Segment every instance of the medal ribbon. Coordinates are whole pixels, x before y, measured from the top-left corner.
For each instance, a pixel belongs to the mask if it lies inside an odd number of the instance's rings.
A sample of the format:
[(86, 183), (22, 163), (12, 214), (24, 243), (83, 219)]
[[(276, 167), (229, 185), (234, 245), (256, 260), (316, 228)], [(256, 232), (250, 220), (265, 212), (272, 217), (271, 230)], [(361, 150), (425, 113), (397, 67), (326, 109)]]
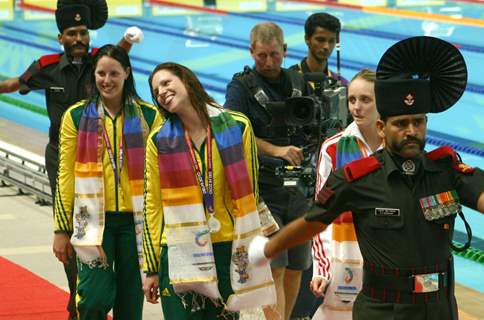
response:
[[(120, 181), (120, 176), (123, 165), (123, 158), (124, 160), (123, 151), (123, 138), (121, 134), (120, 140), (119, 147), (120, 145), (119, 154), (119, 175), (118, 173), (115, 155), (114, 154), (113, 149), (110, 143), (108, 135), (105, 126), (103, 126), (103, 138), (105, 142), (108, 154), (114, 174), (116, 182), (118, 186)], [(124, 117), (122, 114), (122, 122)], [(113, 137), (114, 140), (117, 137)]]
[(186, 143), (188, 147), (192, 162), (193, 167), (195, 171), (196, 177), (202, 191), (204, 204), (206, 209), (211, 216), (215, 215), (214, 214), (214, 207), (213, 184), (213, 170), (212, 163), (211, 140), (211, 134), (210, 126), (207, 127), (206, 149), (207, 147), (207, 169), (208, 187), (206, 187), (202, 173), (194, 152), (191, 140), (187, 130), (185, 128), (185, 137)]

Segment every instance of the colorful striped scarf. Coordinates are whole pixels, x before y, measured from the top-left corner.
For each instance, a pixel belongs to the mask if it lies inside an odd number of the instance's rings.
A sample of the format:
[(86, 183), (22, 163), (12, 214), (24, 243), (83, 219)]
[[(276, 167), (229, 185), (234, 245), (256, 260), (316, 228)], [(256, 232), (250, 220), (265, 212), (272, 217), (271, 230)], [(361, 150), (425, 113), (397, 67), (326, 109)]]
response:
[[(331, 281), (327, 290), (323, 305), (322, 314), (324, 319), (332, 319), (339, 316), (343, 316), (342, 311), (345, 311), (350, 314), (353, 306), (353, 302), (361, 288), (361, 277), (362, 273), (361, 268), (363, 262), (356, 237), (355, 228), (353, 222), (353, 216), (351, 212), (347, 211), (338, 216), (331, 225), (331, 229), (322, 235), (325, 243), (324, 238), (331, 237), (328, 243), (330, 247), (326, 249), (330, 253), (331, 259), (330, 263), (331, 267)], [(365, 147), (361, 141), (354, 135), (341, 136), (336, 146), (336, 164), (334, 169), (338, 169), (353, 161), (366, 156)]]
[[(160, 183), (168, 252), (168, 265), (170, 282), (177, 293), (181, 295), (185, 292), (197, 293), (216, 301), (221, 299), (217, 284), (217, 277), (211, 239), (207, 223), (201, 190), (197, 182), (184, 136), (184, 129), (179, 119), (174, 114), (157, 133), (158, 163), (160, 174)], [(231, 264), (231, 285), (234, 292), (226, 301), (226, 310), (236, 311), (275, 303), (275, 290), (269, 266), (249, 266), (247, 251), (249, 243), (254, 236), (261, 233), (261, 228), (254, 193), (247, 169), (242, 144), (242, 131), (230, 114), (217, 107), (207, 106), (210, 118), (211, 129), (224, 167), (224, 174), (230, 190), (233, 206), (234, 226), (232, 248), (232, 260), (226, 262)]]
[[(336, 147), (336, 155), (335, 157), (336, 161), (335, 170), (343, 167), (353, 161), (360, 159), (366, 155), (365, 148), (356, 136), (352, 135), (341, 136)], [(334, 221), (334, 231), (337, 234), (341, 234), (337, 241), (341, 241), (345, 238), (350, 241), (355, 241), (353, 221), (351, 212), (346, 212), (342, 214)]]
[[(103, 137), (103, 133), (105, 118), (104, 108), (100, 98), (98, 103), (91, 101), (85, 107), (81, 116), (77, 138), (77, 147), (75, 165), (74, 231), (72, 241), (80, 260), (92, 267), (100, 266), (106, 267), (107, 260), (102, 245), (105, 218), (104, 199), (104, 178), (102, 153), (105, 147)], [(147, 125), (138, 102), (131, 100), (125, 103), (122, 111), (124, 115), (123, 126), (124, 149), (127, 162), (129, 180), (131, 191), (131, 196), (140, 270), (142, 266), (143, 194), (144, 162), (144, 153), (147, 134)]]
[(362, 152), (364, 148), (359, 141), (359, 139), (352, 135), (348, 135), (346, 136), (342, 136), (338, 142), (336, 149), (336, 165), (335, 169), (338, 169), (355, 160), (361, 159), (364, 156)]

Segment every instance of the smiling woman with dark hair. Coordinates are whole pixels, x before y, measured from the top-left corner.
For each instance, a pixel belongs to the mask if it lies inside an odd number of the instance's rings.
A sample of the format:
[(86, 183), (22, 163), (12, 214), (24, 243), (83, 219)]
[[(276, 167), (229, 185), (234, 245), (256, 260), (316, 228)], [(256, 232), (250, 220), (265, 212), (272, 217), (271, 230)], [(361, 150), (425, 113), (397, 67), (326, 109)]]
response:
[[(101, 47), (93, 60), (92, 91), (89, 99), (81, 101), (68, 109), (62, 119), (60, 139), (60, 162), (55, 200), (55, 233), (53, 249), (56, 256), (61, 262), (66, 263), (74, 248), (77, 254), (79, 268), (77, 297), (77, 308), (80, 320), (104, 320), (112, 307), (114, 320), (125, 320), (141, 319), (143, 300), (140, 272), (142, 262), (141, 241), (143, 218), (143, 195), (144, 145), (150, 129), (161, 124), (161, 118), (156, 107), (141, 100), (136, 92), (129, 57), (122, 48), (111, 45)], [(73, 234), (70, 240), (67, 234)]]
[(256, 206), (258, 167), (255, 140), (249, 120), (243, 114), (223, 109), (209, 96), (191, 70), (177, 63), (163, 63), (156, 67), (149, 79), (153, 98), (166, 114), (167, 121), (151, 134), (147, 141), (145, 183), (145, 209), (144, 248), (146, 280), (143, 286), (147, 302), (156, 303), (161, 293), (162, 307), (165, 319), (214, 319), (221, 315), (228, 319), (238, 319), (238, 310), (275, 303), (275, 292), (269, 267), (256, 267), (248, 264), (247, 245), (254, 236), (262, 231)]

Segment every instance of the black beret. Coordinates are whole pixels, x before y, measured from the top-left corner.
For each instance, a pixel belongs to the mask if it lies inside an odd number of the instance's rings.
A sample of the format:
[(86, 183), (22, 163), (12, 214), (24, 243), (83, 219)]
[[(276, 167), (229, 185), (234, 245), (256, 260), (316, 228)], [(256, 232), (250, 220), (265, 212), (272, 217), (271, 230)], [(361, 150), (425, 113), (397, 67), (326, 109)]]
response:
[(56, 17), (56, 21), (58, 28), (61, 33), (64, 29), (80, 25), (84, 25), (89, 29), (99, 29), (104, 25), (108, 17), (108, 7), (105, 0), (83, 0), (79, 1), (69, 0), (59, 0), (57, 3), (57, 8), (55, 13)]
[(449, 108), (459, 100), (465, 90), (467, 79), (467, 71), (464, 58), (456, 47), (445, 41), (437, 38), (425, 36), (419, 36), (403, 40), (390, 47), (381, 58), (377, 68), (377, 79), (375, 83), (375, 92), (377, 108), (381, 116), (389, 116), (422, 113), (436, 113), (441, 112)]

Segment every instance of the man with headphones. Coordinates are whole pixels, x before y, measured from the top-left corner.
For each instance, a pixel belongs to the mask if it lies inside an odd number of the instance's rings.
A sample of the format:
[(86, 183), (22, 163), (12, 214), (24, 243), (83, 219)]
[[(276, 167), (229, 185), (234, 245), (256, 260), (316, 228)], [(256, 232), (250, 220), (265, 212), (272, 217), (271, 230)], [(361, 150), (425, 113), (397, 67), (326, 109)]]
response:
[[(301, 192), (296, 190), (290, 190), (283, 186), (283, 180), (275, 174), (275, 166), (270, 162), (276, 158), (282, 163), (281, 158), (287, 165), (300, 165), (304, 158), (302, 147), (306, 142), (303, 132), (299, 129), (289, 137), (277, 133), (272, 124), (272, 116), (265, 106), (270, 102), (280, 102), (292, 97), (308, 95), (308, 88), (301, 73), (281, 67), (287, 48), (284, 42), (282, 29), (274, 23), (268, 22), (262, 22), (253, 27), (250, 34), (250, 52), (255, 64), (255, 69), (245, 67), (243, 72), (237, 73), (227, 87), (225, 107), (242, 112), (249, 118), (253, 126), (260, 160), (259, 192), (276, 220), (280, 227), (303, 215), (308, 209), (307, 200)], [(299, 290), (302, 271), (308, 268), (311, 264), (310, 241), (284, 252), (271, 262), (271, 266), (277, 292), (277, 312), (285, 319), (289, 319)], [(273, 319), (271, 310), (265, 309), (266, 318)]]

